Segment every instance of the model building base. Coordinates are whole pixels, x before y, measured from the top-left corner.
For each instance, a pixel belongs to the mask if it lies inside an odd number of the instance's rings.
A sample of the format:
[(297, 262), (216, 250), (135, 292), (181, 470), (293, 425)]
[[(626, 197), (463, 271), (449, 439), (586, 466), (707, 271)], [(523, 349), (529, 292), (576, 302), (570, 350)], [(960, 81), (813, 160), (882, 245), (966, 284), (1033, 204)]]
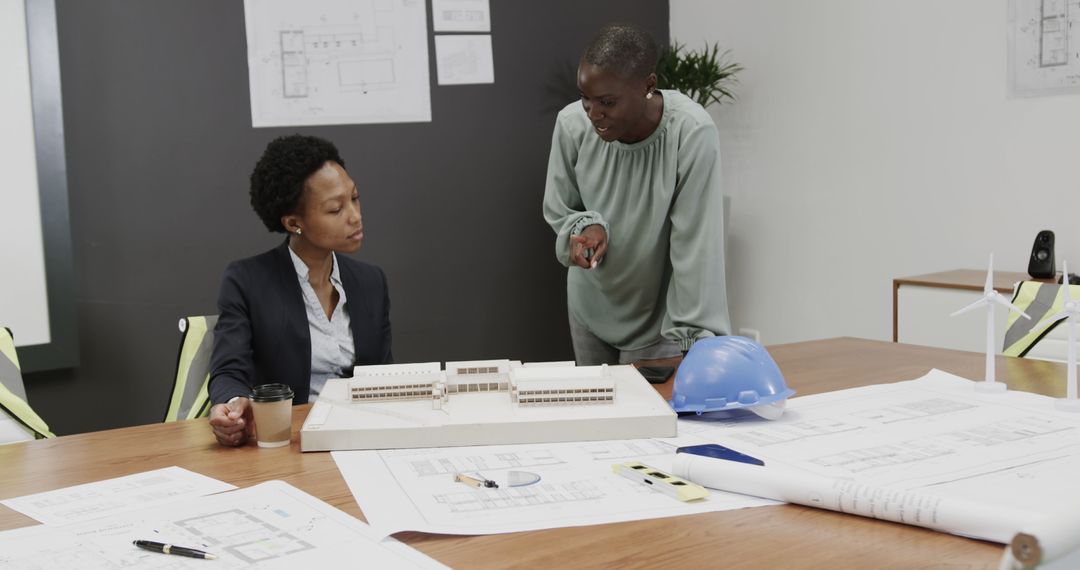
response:
[[(508, 390), (455, 392), (450, 398), (441, 397), (435, 407), (431, 396), (408, 400), (387, 399), (371, 401), (359, 400), (357, 388), (369, 382), (380, 387), (378, 375), (365, 375), (359, 367), (355, 379), (329, 379), (301, 428), (301, 451), (363, 450), (630, 439), (676, 436), (676, 414), (651, 385), (631, 366), (604, 367), (603, 379), (572, 380), (577, 401), (568, 405), (524, 405), (513, 397), (514, 380)], [(590, 402), (587, 395), (583, 400), (578, 392), (603, 393), (601, 388), (576, 388), (590, 382), (614, 385), (614, 399)], [(527, 367), (519, 371), (518, 385), (548, 388), (534, 370), (524, 372)], [(556, 390), (555, 385), (566, 380), (558, 378), (549, 382), (551, 395), (558, 392), (563, 400), (567, 390)], [(570, 369), (560, 374), (580, 377)], [(432, 374), (429, 369), (415, 374)], [(400, 378), (401, 372), (394, 372), (392, 376)]]

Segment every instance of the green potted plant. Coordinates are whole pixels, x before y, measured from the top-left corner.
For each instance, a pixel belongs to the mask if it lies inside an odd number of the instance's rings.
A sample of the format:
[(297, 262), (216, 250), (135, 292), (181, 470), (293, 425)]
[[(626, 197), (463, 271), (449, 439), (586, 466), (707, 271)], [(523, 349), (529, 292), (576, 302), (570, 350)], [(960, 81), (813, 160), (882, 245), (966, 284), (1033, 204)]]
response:
[(718, 44), (708, 45), (701, 52), (686, 50), (684, 45), (674, 41), (662, 53), (657, 66), (658, 88), (673, 89), (681, 92), (705, 107), (713, 103), (722, 104), (725, 100), (734, 101), (735, 95), (732, 89), (738, 81), (736, 74), (744, 69), (740, 64), (730, 61), (730, 50), (720, 51)]

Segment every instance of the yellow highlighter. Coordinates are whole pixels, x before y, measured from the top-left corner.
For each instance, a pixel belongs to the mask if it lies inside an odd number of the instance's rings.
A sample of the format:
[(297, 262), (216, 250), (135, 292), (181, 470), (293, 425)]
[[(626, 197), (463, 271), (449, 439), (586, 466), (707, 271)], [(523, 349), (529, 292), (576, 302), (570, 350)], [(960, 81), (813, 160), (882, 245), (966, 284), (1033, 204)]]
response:
[(639, 462), (627, 462), (619, 464), (612, 465), (614, 472), (623, 476), (650, 486), (681, 501), (691, 501), (703, 499), (709, 495), (708, 490), (701, 486), (661, 471)]

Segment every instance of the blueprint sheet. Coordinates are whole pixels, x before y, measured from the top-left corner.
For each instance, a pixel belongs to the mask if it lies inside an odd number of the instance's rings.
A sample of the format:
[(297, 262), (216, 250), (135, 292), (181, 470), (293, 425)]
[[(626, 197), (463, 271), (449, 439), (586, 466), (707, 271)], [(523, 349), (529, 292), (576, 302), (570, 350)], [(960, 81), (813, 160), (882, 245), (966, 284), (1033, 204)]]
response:
[(426, 3), (421, 0), (306, 0), (302, 2), (287, 0), (244, 0), (252, 121), (254, 127), (431, 121)]
[[(272, 481), (244, 489), (62, 527), (44, 525), (0, 532), (0, 567), (8, 569), (68, 568), (91, 569), (147, 568), (172, 569), (201, 568), (229, 569), (244, 568), (338, 568), (345, 561), (362, 561), (368, 568), (444, 568), (441, 564), (398, 541), (379, 537), (364, 523), (283, 482)], [(219, 559), (210, 561), (144, 551), (131, 545), (135, 538), (195, 548), (217, 555)]]
[(1080, 415), (1057, 411), (1051, 397), (1016, 391), (992, 394), (975, 392), (971, 381), (936, 370), (917, 380), (858, 388), (792, 399), (783, 417), (772, 422), (750, 418), (711, 418), (679, 419), (679, 437), (693, 435), (765, 460), (766, 465), (805, 470), (824, 476), (895, 489), (921, 489), (942, 497), (961, 498), (1026, 509), (1036, 513), (1048, 512), (1060, 506), (1063, 499), (1079, 496), (1067, 490), (1080, 466)]
[[(744, 411), (680, 417), (678, 438), (403, 450), (333, 452), (334, 459), (371, 526), (382, 535), (405, 530), (454, 534), (484, 534), (654, 518), (776, 503), (716, 491), (702, 504), (683, 503), (611, 473), (611, 464), (634, 460), (671, 473), (675, 447), (715, 442), (766, 461), (766, 466), (887, 489), (912, 490), (962, 502), (987, 503), (1033, 516), (1057, 511), (1071, 499), (1080, 503), (1080, 497), (1068, 490), (1080, 468), (1080, 415), (1055, 410), (1054, 398), (1016, 391), (993, 394), (977, 393), (971, 381), (935, 370), (920, 379), (793, 398), (781, 419), (770, 421)], [(540, 474), (540, 481), (531, 486), (478, 490), (453, 481), (455, 472), (501, 481), (510, 469)]]
[(165, 468), (4, 500), (0, 503), (46, 524), (59, 525), (81, 522), (122, 512), (142, 509), (175, 501), (188, 499), (235, 489), (233, 485), (178, 467)]
[[(649, 487), (613, 473), (613, 464), (636, 460), (669, 473), (676, 446), (697, 444), (698, 440), (662, 439), (631, 440), (370, 451), (333, 452), (333, 457), (372, 528), (382, 535), (407, 530), (448, 534), (490, 534), (666, 517), (773, 504), (777, 502), (714, 491), (705, 501), (684, 503)], [(508, 487), (502, 483), (498, 489), (473, 488), (453, 480), (457, 472), (504, 482), (511, 470), (537, 474), (541, 480), (528, 486)]]

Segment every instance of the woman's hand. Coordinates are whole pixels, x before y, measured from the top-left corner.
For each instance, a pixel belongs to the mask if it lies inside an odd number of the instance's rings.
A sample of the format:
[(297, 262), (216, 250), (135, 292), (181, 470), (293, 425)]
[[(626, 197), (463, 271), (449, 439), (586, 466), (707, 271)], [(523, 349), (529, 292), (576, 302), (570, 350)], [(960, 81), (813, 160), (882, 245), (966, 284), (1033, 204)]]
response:
[[(570, 236), (570, 260), (571, 264), (587, 269), (595, 268), (602, 260), (608, 248), (608, 238), (606, 230), (600, 224), (594, 224), (585, 227), (579, 235)], [(592, 252), (586, 257), (587, 250)]]
[(243, 444), (254, 435), (255, 424), (250, 399), (246, 397), (240, 397), (227, 404), (217, 404), (211, 408), (209, 422), (216, 438), (220, 444), (228, 446), (238, 446)]

